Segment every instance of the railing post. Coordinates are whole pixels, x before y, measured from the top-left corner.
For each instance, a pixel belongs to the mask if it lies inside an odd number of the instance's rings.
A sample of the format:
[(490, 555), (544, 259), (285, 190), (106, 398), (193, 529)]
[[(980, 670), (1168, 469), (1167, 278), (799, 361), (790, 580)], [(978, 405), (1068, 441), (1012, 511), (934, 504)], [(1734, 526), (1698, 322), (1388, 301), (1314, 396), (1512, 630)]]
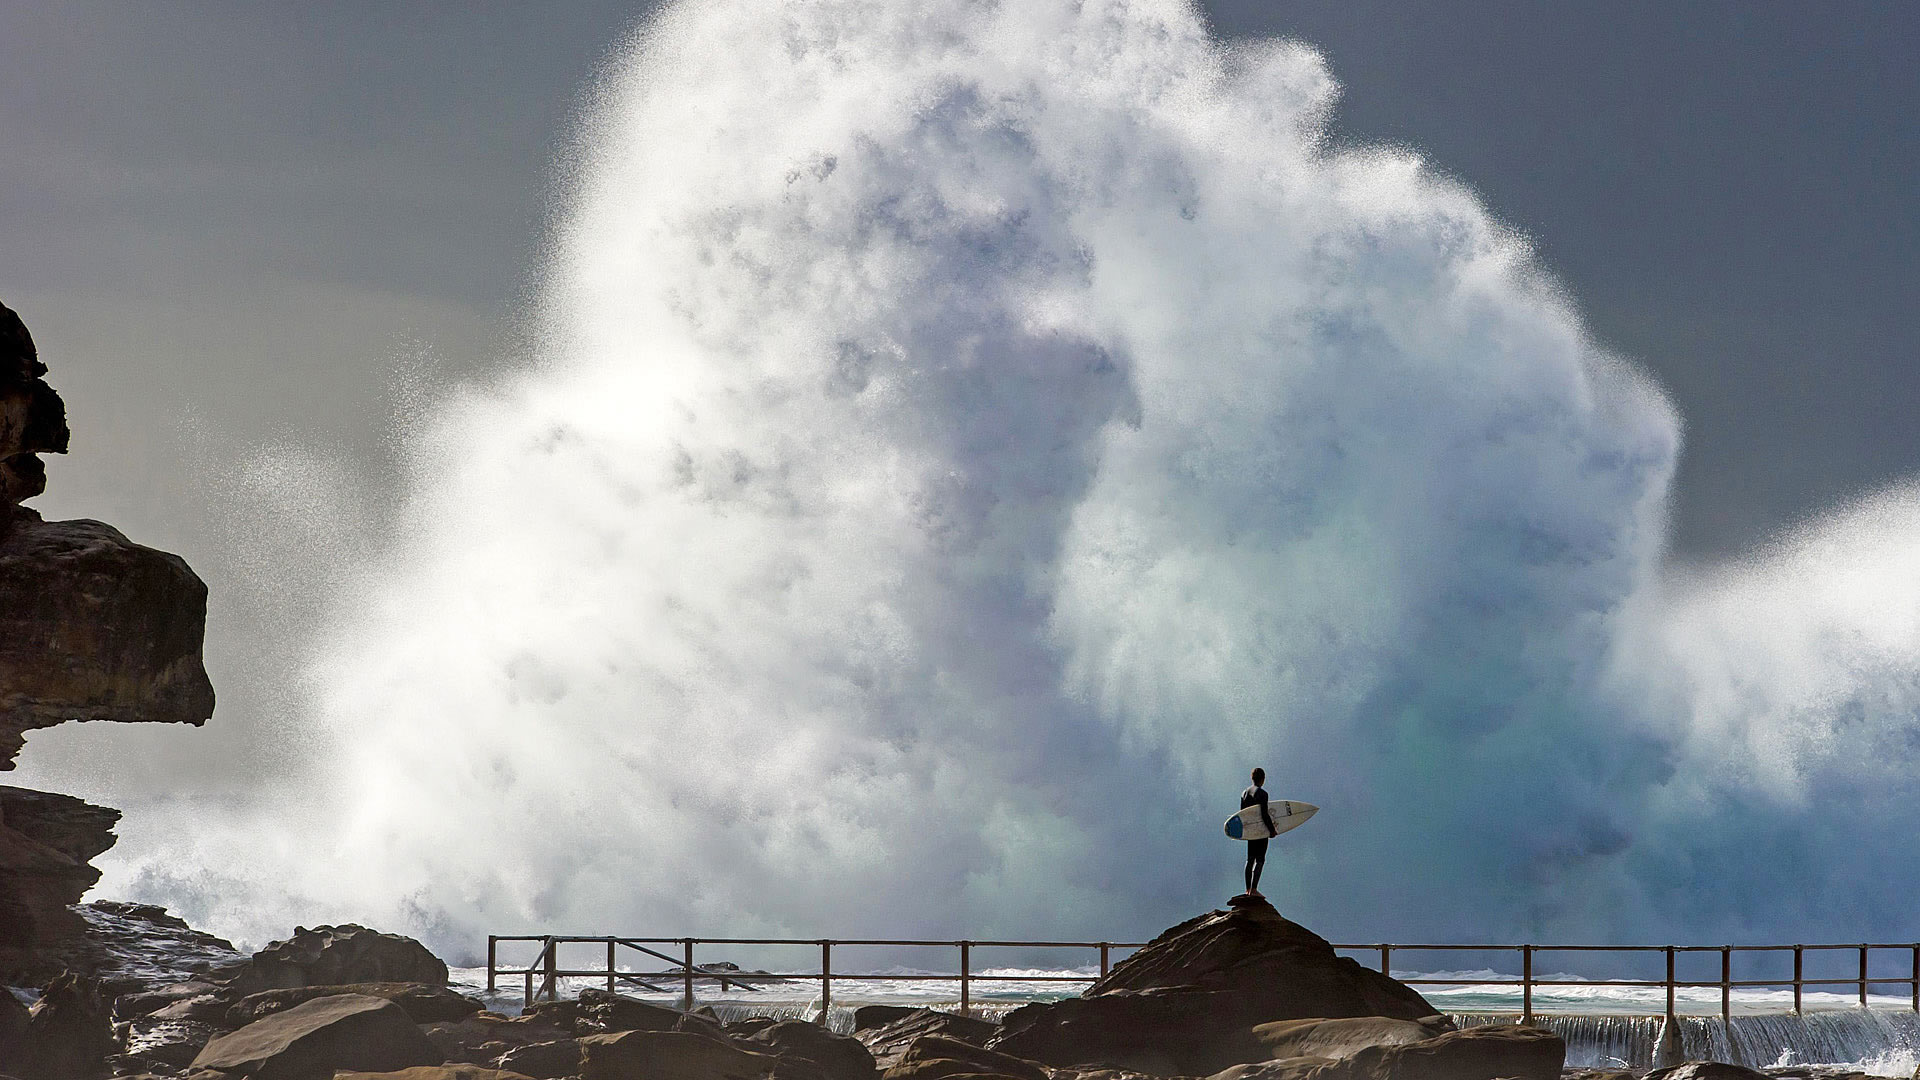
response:
[(683, 941), (684, 949), (684, 1012), (693, 1012), (695, 999), (694, 976), (695, 969), (694, 962), (694, 947), (695, 939), (686, 937)]
[(1666, 1016), (1670, 1023), (1675, 1015), (1676, 972), (1675, 958), (1676, 948), (1671, 945), (1665, 947), (1666, 973), (1665, 983), (1666, 989)]
[(531, 964), (524, 974), (523, 999), (523, 1013), (530, 1010), (534, 1002), (533, 977), (533, 971)]
[[(1110, 943), (1102, 942), (1099, 944), (1100, 964), (1100, 974), (1102, 979), (1106, 978), (1110, 970)], [(1920, 965), (1920, 945), (1915, 946), (1916, 964)], [(1920, 1006), (1916, 1006), (1916, 1011), (1920, 1011)], [(1920, 987), (1920, 981), (1915, 984)], [(1920, 966), (1915, 970), (1920, 971)]]
[(1859, 974), (1858, 991), (1859, 1003), (1864, 1009), (1868, 1004), (1868, 945), (1862, 944), (1858, 949), (1859, 965)]
[(970, 1016), (970, 991), (969, 987), (970, 971), (970, 942), (962, 940), (959, 944), (960, 952), (960, 1012), (962, 1016)]
[(550, 935), (546, 940), (544, 981), (546, 994), (550, 1001), (558, 1001), (557, 964), (557, 943)]
[(616, 943), (614, 938), (610, 937), (606, 939), (607, 967), (606, 990), (611, 994), (616, 991), (615, 971), (616, 967)]
[(819, 1019), (820, 1026), (829, 1026), (829, 1015), (831, 1008), (831, 941), (821, 941), (822, 959), (821, 967), (822, 971), (822, 1007)]
[(1803, 946), (1796, 944), (1793, 948), (1793, 984), (1794, 1012), (1799, 1015), (1802, 1011), (1803, 971)]
[(1380, 973), (1390, 976), (1390, 958), (1392, 947), (1389, 943), (1380, 945)]
[(1912, 976), (1911, 980), (1912, 988), (1912, 1008), (1915, 1013), (1920, 1013), (1920, 942), (1912, 947)]
[(1734, 945), (1720, 945), (1720, 1022), (1729, 1026), (1734, 1022)]
[[(497, 936), (489, 934), (487, 949), (487, 989), (490, 994), (496, 990), (497, 948)], [(1915, 947), (1916, 964), (1920, 964), (1920, 946)], [(1915, 969), (1920, 972), (1920, 966)], [(1920, 987), (1920, 981), (1915, 984)]]
[(1531, 1024), (1533, 1018), (1532, 999), (1533, 986), (1532, 977), (1534, 946), (1524, 943), (1521, 947), (1522, 960), (1523, 1024)]

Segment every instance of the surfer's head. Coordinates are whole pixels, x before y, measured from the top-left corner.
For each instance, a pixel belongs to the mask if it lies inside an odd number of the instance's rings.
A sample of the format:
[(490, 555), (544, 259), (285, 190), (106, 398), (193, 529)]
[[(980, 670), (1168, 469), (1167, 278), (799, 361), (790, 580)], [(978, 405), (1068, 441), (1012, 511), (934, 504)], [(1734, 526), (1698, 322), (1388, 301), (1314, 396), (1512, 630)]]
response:
[(1263, 768), (1253, 768), (1251, 775), (1251, 780), (1256, 786), (1264, 784), (1265, 774)]

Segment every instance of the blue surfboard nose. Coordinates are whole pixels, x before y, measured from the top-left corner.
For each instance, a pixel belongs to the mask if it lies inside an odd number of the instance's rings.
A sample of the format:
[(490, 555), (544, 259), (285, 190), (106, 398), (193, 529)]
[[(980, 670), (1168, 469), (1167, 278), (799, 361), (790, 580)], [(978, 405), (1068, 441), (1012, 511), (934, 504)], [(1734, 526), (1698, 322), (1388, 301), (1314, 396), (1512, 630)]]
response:
[(1243, 832), (1243, 823), (1238, 816), (1228, 819), (1225, 826), (1226, 832), (1229, 837), (1235, 839), (1241, 839)]

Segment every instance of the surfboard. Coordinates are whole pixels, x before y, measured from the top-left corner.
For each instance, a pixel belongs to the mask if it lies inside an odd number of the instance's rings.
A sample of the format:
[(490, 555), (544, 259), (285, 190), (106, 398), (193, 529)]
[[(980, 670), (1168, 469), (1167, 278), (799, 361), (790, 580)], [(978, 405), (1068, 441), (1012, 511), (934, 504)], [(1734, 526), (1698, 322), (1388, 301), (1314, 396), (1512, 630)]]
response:
[(1225, 832), (1228, 837), (1241, 840), (1257, 840), (1284, 833), (1304, 823), (1318, 811), (1319, 807), (1305, 802), (1269, 799), (1268, 813), (1275, 827), (1272, 833), (1268, 832), (1257, 804), (1243, 809), (1225, 821)]

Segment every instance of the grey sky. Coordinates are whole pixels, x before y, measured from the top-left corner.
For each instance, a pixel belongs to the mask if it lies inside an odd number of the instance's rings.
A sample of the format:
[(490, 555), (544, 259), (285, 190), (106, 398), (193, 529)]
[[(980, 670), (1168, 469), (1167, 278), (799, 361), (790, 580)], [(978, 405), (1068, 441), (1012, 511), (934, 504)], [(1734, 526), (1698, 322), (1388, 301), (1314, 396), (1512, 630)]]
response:
[[(32, 327), (73, 416), (75, 454), (52, 464), (46, 514), (100, 516), (193, 559), (209, 525), (200, 489), (223, 470), (222, 448), (293, 438), (343, 450), (378, 488), (395, 362), (425, 352), (456, 376), (511, 362), (513, 320), (536, 269), (558, 152), (594, 67), (641, 13), (634, 4), (42, 4), (0, 3), (0, 293)], [(1689, 427), (1675, 520), (1682, 554), (1723, 553), (1896, 476), (1920, 471), (1920, 431), (1905, 416), (1915, 383), (1920, 80), (1908, 49), (1920, 36), (1920, 10), (1909, 5), (1312, 3), (1220, 0), (1210, 7), (1221, 33), (1289, 33), (1322, 47), (1348, 90), (1339, 118), (1343, 135), (1408, 143), (1482, 192), (1497, 214), (1529, 233), (1608, 343), (1644, 361), (1673, 392)]]

